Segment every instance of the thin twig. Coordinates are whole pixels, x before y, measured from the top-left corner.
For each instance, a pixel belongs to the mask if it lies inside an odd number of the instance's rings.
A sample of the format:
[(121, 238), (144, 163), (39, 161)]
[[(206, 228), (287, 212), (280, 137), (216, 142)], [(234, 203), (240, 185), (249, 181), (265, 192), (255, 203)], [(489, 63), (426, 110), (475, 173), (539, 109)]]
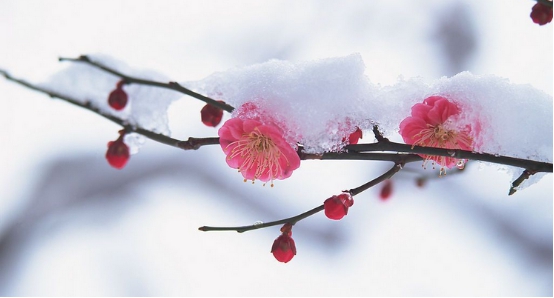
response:
[(527, 169), (523, 171), (523, 172), (512, 184), (509, 191), (509, 195), (513, 195), (517, 190), (517, 189), (521, 183), (530, 177), (530, 176), (535, 174), (536, 172), (531, 171)]
[[(245, 226), (231, 227), (219, 227), (203, 226), (197, 229), (201, 231), (235, 231), (241, 233), (252, 230), (254, 230), (288, 223), (289, 224), (294, 225), (298, 222), (319, 212), (325, 209), (323, 204), (308, 211), (295, 216), (279, 220), (270, 222)], [(402, 164), (395, 164), (392, 168), (383, 174), (376, 178), (364, 184), (359, 187), (345, 191), (348, 192), (353, 196), (354, 196), (368, 189), (385, 180), (391, 178), (395, 174), (402, 168)]]
[(198, 99), (228, 112), (232, 112), (234, 109), (233, 107), (223, 102), (219, 101), (213, 99), (195, 92), (182, 86), (176, 82), (165, 83), (142, 79), (137, 78), (126, 75), (114, 69), (104, 65), (98, 62), (92, 61), (87, 55), (83, 55), (77, 58), (68, 58), (60, 57), (59, 61), (81, 62), (88, 64), (109, 73), (119, 77), (124, 80), (127, 85), (132, 83), (157, 87), (164, 88), (176, 91), (190, 96)]
[(235, 231), (241, 233), (252, 230), (264, 228), (289, 223), (292, 225), (303, 219), (315, 214), (325, 209), (323, 204), (317, 207), (298, 215), (288, 218), (270, 222), (245, 226), (233, 227), (216, 227), (204, 226), (197, 228), (201, 231)]

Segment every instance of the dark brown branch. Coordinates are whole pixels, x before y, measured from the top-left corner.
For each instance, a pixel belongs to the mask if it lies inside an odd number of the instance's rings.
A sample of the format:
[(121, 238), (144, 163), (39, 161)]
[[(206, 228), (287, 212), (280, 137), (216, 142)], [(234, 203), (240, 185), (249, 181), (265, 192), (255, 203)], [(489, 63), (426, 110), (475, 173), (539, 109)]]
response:
[[(219, 227), (203, 226), (198, 229), (201, 231), (235, 231), (241, 233), (248, 231), (253, 230), (289, 223), (289, 224), (294, 225), (298, 222), (319, 212), (325, 209), (323, 204), (319, 206), (301, 214), (288, 218), (270, 222), (245, 226), (231, 227)], [(353, 196), (354, 196), (364, 191), (385, 180), (391, 178), (395, 174), (402, 168), (402, 164), (395, 164), (391, 169), (378, 177), (356, 188), (347, 191)]]
[(45, 94), (53, 98), (57, 98), (95, 113), (113, 122), (122, 126), (128, 134), (129, 133), (134, 132), (142, 135), (157, 142), (185, 150), (195, 150), (205, 145), (219, 144), (219, 138), (190, 138), (186, 141), (178, 140), (165, 135), (153, 132), (149, 130), (134, 126), (128, 123), (124, 120), (115, 116), (103, 113), (100, 109), (94, 106), (88, 101), (83, 103), (73, 98), (29, 83), (11, 76), (6, 72), (0, 69), (0, 74), (4, 76), (7, 80), (17, 83), (35, 91)]
[(523, 172), (512, 184), (509, 191), (509, 195), (513, 195), (517, 190), (517, 189), (521, 183), (530, 177), (530, 176), (535, 174), (537, 172), (530, 171), (526, 169)]
[(347, 145), (346, 149), (350, 151), (362, 152), (381, 151), (388, 151), (410, 153), (415, 153), (439, 156), (444, 156), (459, 159), (477, 160), (482, 161), (513, 166), (531, 170), (537, 172), (553, 172), (553, 167), (552, 163), (541, 162), (530, 160), (497, 155), (485, 153), (476, 153), (469, 151), (453, 149), (447, 149), (430, 147), (414, 146), (406, 144), (397, 143), (388, 141), (390, 142), (382, 142), (367, 144)]
[(132, 83), (157, 87), (164, 88), (176, 91), (190, 96), (196, 98), (209, 104), (217, 107), (228, 112), (232, 112), (234, 108), (227, 104), (213, 99), (195, 92), (191, 90), (186, 88), (175, 82), (164, 83), (141, 79), (129, 76), (111, 68), (91, 60), (88, 56), (83, 55), (78, 58), (66, 58), (60, 57), (58, 61), (63, 61), (80, 62), (85, 63), (98, 68), (106, 72), (114, 75), (119, 77), (124, 80), (127, 85)]

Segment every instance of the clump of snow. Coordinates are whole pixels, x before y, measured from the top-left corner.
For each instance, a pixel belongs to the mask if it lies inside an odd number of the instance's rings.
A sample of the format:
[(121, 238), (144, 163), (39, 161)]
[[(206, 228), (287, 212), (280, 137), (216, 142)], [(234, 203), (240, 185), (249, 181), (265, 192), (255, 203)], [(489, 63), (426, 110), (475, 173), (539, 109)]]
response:
[(130, 154), (132, 155), (138, 153), (140, 147), (145, 143), (146, 139), (145, 137), (139, 134), (135, 133), (129, 133), (124, 135), (124, 142), (129, 148)]
[[(360, 54), (343, 57), (296, 63), (274, 60), (264, 63), (216, 73), (198, 82), (189, 82), (185, 84), (213, 98), (222, 100), (237, 108), (246, 103), (254, 103), (259, 110), (257, 116), (270, 114), (271, 121), (279, 124), (285, 131), (285, 138), (294, 146), (298, 141), (309, 153), (320, 153), (339, 150), (344, 144), (344, 138), (358, 127), (368, 134), (374, 124), (378, 124), (386, 137), (398, 136), (399, 123), (410, 115), (411, 107), (432, 95), (441, 95), (458, 104), (462, 111), (454, 125), (471, 125), (476, 151), (552, 163), (553, 142), (552, 115), (552, 97), (528, 85), (515, 85), (505, 79), (490, 75), (480, 76), (465, 72), (449, 78), (444, 77), (432, 82), (425, 82), (420, 79), (399, 79), (395, 85), (381, 86), (372, 83), (365, 75), (366, 68)], [(522, 169), (504, 166), (499, 167), (513, 173), (514, 179), (521, 174)], [(536, 181), (544, 175), (536, 174), (525, 185)]]
[[(128, 95), (129, 101), (123, 110), (117, 111), (109, 106), (107, 100), (110, 92), (114, 90), (120, 78), (87, 64), (79, 62), (62, 62), (68, 64), (66, 68), (55, 74), (46, 82), (39, 84), (45, 88), (73, 98), (82, 103), (88, 102), (93, 106), (101, 110), (103, 114), (113, 115), (125, 120), (131, 125), (168, 135), (170, 134), (168, 123), (167, 110), (170, 104), (183, 95), (171, 90), (136, 84), (123, 85), (123, 89)], [(92, 60), (127, 75), (143, 79), (165, 82), (170, 81), (167, 77), (151, 71), (133, 69), (124, 63), (103, 55), (87, 55)]]

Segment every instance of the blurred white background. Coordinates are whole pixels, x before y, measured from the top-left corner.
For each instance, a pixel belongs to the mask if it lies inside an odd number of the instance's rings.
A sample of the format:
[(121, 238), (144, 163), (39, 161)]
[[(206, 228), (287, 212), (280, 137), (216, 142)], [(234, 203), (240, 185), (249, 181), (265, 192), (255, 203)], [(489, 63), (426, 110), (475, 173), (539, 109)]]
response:
[[(510, 176), (484, 164), (470, 163), (464, 173), (431, 180), (422, 188), (415, 187), (415, 174), (406, 172), (395, 175), (393, 197), (384, 202), (378, 199), (379, 186), (358, 196), (347, 217), (335, 223), (318, 214), (293, 227), (298, 254), (288, 265), (277, 262), (269, 252), (274, 239), (279, 235), (278, 227), (244, 233), (198, 232), (201, 225), (244, 225), (296, 215), (321, 204), (327, 197), (371, 180), (390, 167), (389, 163), (367, 162), (305, 161), (289, 180), (278, 181), (274, 188), (242, 182), (242, 177), (224, 164), (222, 151), (215, 146), (190, 153), (149, 141), (121, 172), (109, 167), (104, 158), (107, 142), (116, 138), (119, 127), (91, 113), (0, 79), (1, 100), (0, 119), (2, 146), (0, 178), (0, 295), (22, 295), (203, 296), (252, 295), (431, 296), (470, 295), (487, 296), (552, 296), (552, 175), (508, 198)], [(529, 84), (552, 95), (552, 24), (540, 27), (529, 18), (533, 0), (314, 1), (5, 1), (0, 2), (0, 67), (14, 75), (39, 83), (64, 66), (56, 58), (98, 53), (114, 56), (134, 67), (156, 70), (178, 81), (199, 80), (216, 71), (278, 59), (299, 61), (361, 53), (367, 67), (366, 74), (374, 83), (393, 84), (399, 76), (419, 76), (430, 80), (464, 71), (505, 77), (516, 83)], [(185, 96), (170, 108), (170, 124), (174, 138), (215, 136), (217, 131), (203, 126), (198, 115), (203, 103)], [(434, 177), (437, 173), (430, 170), (423, 173)], [(369, 131), (364, 141), (373, 141)]]

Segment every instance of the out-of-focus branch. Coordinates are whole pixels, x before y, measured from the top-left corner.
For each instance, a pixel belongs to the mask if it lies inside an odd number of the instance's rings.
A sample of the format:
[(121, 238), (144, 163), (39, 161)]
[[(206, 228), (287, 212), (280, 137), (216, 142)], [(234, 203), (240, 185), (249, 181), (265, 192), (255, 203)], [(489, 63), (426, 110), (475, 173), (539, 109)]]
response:
[(157, 87), (164, 88), (176, 91), (190, 96), (198, 99), (228, 112), (232, 112), (234, 108), (226, 103), (219, 101), (213, 99), (195, 92), (182, 86), (176, 82), (171, 82), (165, 83), (148, 80), (141, 79), (129, 76), (122, 73), (116, 70), (91, 60), (88, 56), (84, 55), (77, 58), (66, 58), (60, 57), (58, 61), (65, 61), (78, 62), (85, 63), (100, 69), (108, 73), (112, 74), (121, 78), (127, 85), (132, 83)]
[[(229, 227), (217, 227), (205, 226), (199, 227), (199, 231), (235, 231), (241, 233), (252, 230), (260, 229), (278, 225), (287, 224), (294, 225), (298, 222), (319, 212), (325, 209), (323, 204), (310, 210), (295, 216), (275, 221), (264, 223), (245, 226)], [(344, 192), (347, 192), (354, 196), (360, 193), (385, 180), (390, 178), (400, 170), (402, 169), (402, 164), (395, 164), (392, 168), (383, 174), (376, 178), (356, 188), (351, 189)]]

